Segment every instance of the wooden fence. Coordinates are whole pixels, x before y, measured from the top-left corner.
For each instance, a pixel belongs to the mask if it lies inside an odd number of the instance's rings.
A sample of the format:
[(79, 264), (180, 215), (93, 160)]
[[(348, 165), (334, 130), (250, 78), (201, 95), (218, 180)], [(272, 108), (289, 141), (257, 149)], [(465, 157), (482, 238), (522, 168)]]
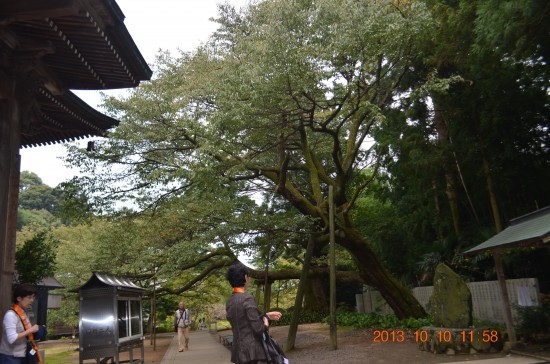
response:
[[(500, 295), (498, 281), (485, 281), (483, 282), (473, 282), (467, 283), (472, 295), (473, 315), (476, 319), (487, 320), (494, 322), (504, 322), (504, 311)], [(521, 279), (512, 279), (506, 281), (510, 304), (514, 307), (519, 305), (522, 306), (539, 306), (539, 287), (537, 278), (523, 278)], [(385, 301), (378, 291), (367, 291), (362, 294), (356, 295), (356, 304), (357, 311), (365, 313), (376, 312), (382, 314), (390, 314), (394, 312)], [(433, 286), (417, 287), (412, 289), (412, 293), (422, 306), (429, 312), (429, 300), (432, 294)], [(517, 314), (513, 308), (513, 315)]]

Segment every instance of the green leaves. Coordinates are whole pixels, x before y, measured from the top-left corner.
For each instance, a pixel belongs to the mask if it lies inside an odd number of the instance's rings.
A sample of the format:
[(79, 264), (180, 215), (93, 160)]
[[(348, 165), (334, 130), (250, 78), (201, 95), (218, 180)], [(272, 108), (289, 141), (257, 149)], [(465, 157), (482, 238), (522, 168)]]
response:
[[(173, 57), (166, 54), (159, 55), (154, 80), (135, 89), (123, 100), (106, 99), (107, 108), (122, 121), (106, 140), (96, 143), (98, 149), (91, 153), (73, 149), (71, 159), (92, 174), (79, 182), (96, 205), (130, 199), (152, 228), (135, 239), (145, 248), (151, 245), (170, 263), (158, 267), (165, 278), (183, 268), (199, 277), (241, 253), (257, 254), (272, 244), (281, 255), (292, 249), (296, 259), (301, 258), (307, 233), (327, 234), (328, 186), (335, 186), (339, 228), (354, 230), (349, 215), (356, 198), (369, 184), (355, 181), (360, 171), (372, 164), (370, 146), (365, 142), (371, 135), (372, 127), (385, 121), (403, 87), (402, 81), (422, 52), (415, 39), (431, 25), (428, 10), (419, 3), (396, 7), (387, 1), (306, 1), (274, 0), (253, 4), (240, 13), (223, 5), (218, 19), (220, 28), (205, 45), (192, 52)], [(374, 257), (358, 234), (338, 238), (359, 246), (354, 257)], [(192, 279), (180, 289), (186, 289), (196, 282)], [(319, 251), (327, 241), (321, 237)]]
[(25, 241), (22, 246), (16, 250), (15, 258), (16, 260), (15, 265), (17, 272), (17, 278), (19, 282), (34, 284), (38, 283), (44, 278), (54, 275), (56, 267), (56, 248), (58, 241), (47, 231), (42, 231), (35, 234), (33, 238)]
[(527, 58), (535, 60), (541, 57), (547, 60), (550, 47), (548, 40), (548, 17), (550, 6), (546, 0), (486, 0), (478, 3), (478, 16), (475, 21), (476, 51), (481, 52), (495, 52), (511, 55), (520, 59)]
[[(429, 326), (431, 323), (431, 319), (427, 318), (423, 319), (407, 318), (409, 319), (400, 320), (394, 315), (384, 315), (373, 313), (366, 314), (362, 313), (346, 312), (337, 314), (337, 324), (340, 326), (345, 326), (352, 327), (356, 329), (369, 328), (375, 328), (383, 330), (406, 329), (418, 329), (424, 326)], [(324, 321), (328, 323), (328, 318)]]

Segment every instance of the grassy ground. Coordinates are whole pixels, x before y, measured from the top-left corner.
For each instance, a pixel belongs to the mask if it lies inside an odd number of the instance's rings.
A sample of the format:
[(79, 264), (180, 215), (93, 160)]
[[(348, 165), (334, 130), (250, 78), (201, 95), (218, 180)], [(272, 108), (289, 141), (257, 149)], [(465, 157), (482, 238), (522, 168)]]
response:
[[(73, 343), (69, 340), (49, 340), (39, 344), (41, 350), (43, 350), (45, 354), (45, 363), (50, 364), (72, 364), (79, 363), (78, 340)], [(145, 364), (159, 364), (163, 357), (172, 339), (173, 335), (171, 332), (166, 334), (159, 334), (156, 339), (156, 343), (154, 346), (148, 336), (144, 342), (144, 350)], [(128, 353), (120, 353), (120, 360), (128, 360)], [(85, 363), (95, 363), (95, 360), (86, 360)], [(134, 351), (134, 357), (138, 355), (139, 351)]]
[(40, 344), (40, 349), (44, 351), (45, 355), (46, 362), (49, 364), (64, 364), (77, 363), (79, 362), (78, 347), (78, 342), (74, 343), (64, 340), (55, 340), (53, 341), (47, 341)]

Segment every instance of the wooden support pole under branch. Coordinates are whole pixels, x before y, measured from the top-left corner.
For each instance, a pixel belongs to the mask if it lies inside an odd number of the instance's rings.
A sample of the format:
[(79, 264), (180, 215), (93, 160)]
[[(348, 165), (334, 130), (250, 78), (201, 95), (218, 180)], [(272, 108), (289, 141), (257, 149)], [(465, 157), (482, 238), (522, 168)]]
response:
[(337, 336), (336, 313), (336, 280), (335, 257), (335, 232), (334, 209), (334, 199), (333, 186), (329, 186), (329, 227), (330, 231), (329, 254), (330, 276), (330, 350), (337, 350)]

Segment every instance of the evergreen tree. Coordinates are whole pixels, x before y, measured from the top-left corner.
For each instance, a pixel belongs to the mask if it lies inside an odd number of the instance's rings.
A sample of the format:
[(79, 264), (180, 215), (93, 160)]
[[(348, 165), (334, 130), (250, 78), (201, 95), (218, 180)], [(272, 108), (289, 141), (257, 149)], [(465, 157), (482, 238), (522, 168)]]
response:
[(15, 267), (17, 271), (17, 278), (19, 282), (38, 284), (44, 278), (54, 275), (56, 267), (56, 248), (58, 241), (47, 231), (42, 231), (35, 234), (33, 238), (27, 240), (16, 250), (15, 259)]

